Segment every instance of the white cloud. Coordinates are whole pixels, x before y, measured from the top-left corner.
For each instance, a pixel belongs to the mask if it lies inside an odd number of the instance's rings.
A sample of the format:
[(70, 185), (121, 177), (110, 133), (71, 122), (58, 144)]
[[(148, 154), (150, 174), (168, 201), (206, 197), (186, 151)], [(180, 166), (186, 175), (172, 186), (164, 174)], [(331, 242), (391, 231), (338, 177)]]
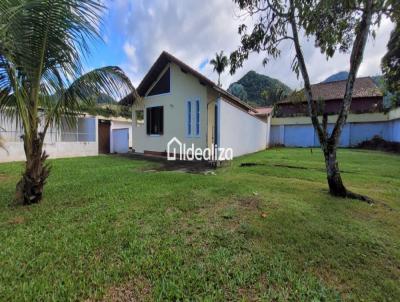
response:
[[(202, 62), (213, 57), (216, 53), (223, 49), (227, 55), (238, 47), (240, 38), (237, 32), (238, 26), (244, 20), (238, 17), (238, 11), (233, 1), (225, 0), (208, 0), (206, 6), (203, 1), (163, 0), (140, 0), (132, 2), (125, 0), (115, 0), (110, 8), (115, 16), (120, 16), (115, 21), (125, 39), (124, 50), (127, 60), (122, 67), (126, 69), (135, 85), (139, 83), (152, 64), (163, 50), (168, 51), (194, 68), (198, 69)], [(286, 42), (280, 58), (271, 62), (266, 66), (262, 66), (263, 54), (252, 54), (249, 59), (235, 75), (231, 76), (228, 71), (222, 75), (221, 80), (225, 88), (232, 82), (238, 79), (251, 69), (278, 79), (293, 88), (300, 88), (301, 82), (290, 69), (294, 53), (293, 46)], [(312, 82), (319, 82), (334, 73), (348, 68), (349, 54), (338, 54), (328, 61), (315, 47), (312, 40), (308, 41), (304, 37), (303, 47)], [(380, 60), (386, 50), (386, 44), (393, 25), (388, 20), (384, 20), (381, 27), (378, 31), (376, 41), (369, 40), (359, 75), (374, 75), (380, 73)], [(217, 75), (212, 72), (212, 67), (208, 64), (200, 71), (213, 80), (217, 80)], [(247, 18), (246, 23), (251, 24), (252, 20)]]

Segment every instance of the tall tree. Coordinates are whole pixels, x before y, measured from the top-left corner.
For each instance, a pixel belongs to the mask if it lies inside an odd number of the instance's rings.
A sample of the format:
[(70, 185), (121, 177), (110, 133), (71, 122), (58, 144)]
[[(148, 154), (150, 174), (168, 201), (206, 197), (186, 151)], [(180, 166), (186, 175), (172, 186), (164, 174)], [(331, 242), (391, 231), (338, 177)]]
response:
[[(298, 77), (301, 73), (304, 83), (304, 90), (308, 106), (308, 112), (315, 130), (318, 136), (325, 159), (327, 178), (330, 193), (335, 196), (357, 198), (362, 200), (371, 201), (367, 197), (353, 193), (346, 189), (341, 178), (337, 157), (337, 148), (342, 130), (350, 110), (354, 84), (359, 67), (362, 61), (365, 47), (369, 34), (375, 35), (374, 27), (379, 26), (381, 20), (384, 15), (394, 19), (394, 13), (398, 8), (397, 0), (346, 0), (341, 1), (335, 0), (233, 0), (239, 5), (240, 9), (247, 11), (251, 16), (258, 16), (258, 20), (255, 24), (251, 33), (247, 34), (247, 26), (243, 24), (239, 26), (239, 33), (241, 37), (241, 47), (230, 55), (231, 67), (231, 73), (241, 66), (248, 57), (250, 52), (259, 52), (264, 51), (267, 55), (262, 63), (267, 64), (269, 59), (278, 57), (281, 52), (282, 42), (286, 41), (294, 45), (295, 56), (291, 66)], [(330, 59), (338, 50), (345, 53), (350, 52), (350, 66), (344, 95), (340, 110), (332, 132), (327, 132), (328, 116), (324, 114), (321, 121), (318, 116), (318, 103), (313, 98), (310, 80), (300, 38), (301, 33), (315, 37), (315, 45)]]
[(216, 57), (210, 61), (210, 64), (213, 65), (213, 70), (217, 72), (218, 74), (218, 86), (221, 86), (220, 79), (221, 74), (225, 71), (225, 69), (229, 64), (229, 62), (227, 56), (225, 56), (223, 51), (222, 50), (219, 54), (217, 53), (216, 52)]
[[(382, 60), (382, 69), (388, 91), (392, 94), (396, 101), (400, 106), (400, 26), (398, 21), (395, 28), (392, 32), (389, 41), (387, 45), (387, 52)], [(400, 13), (399, 16), (400, 19)]]
[(50, 172), (49, 167), (45, 162), (48, 156), (42, 147), (48, 128), (61, 124), (63, 119), (72, 123), (82, 111), (82, 104), (89, 104), (92, 97), (104, 93), (114, 95), (124, 95), (134, 90), (128, 78), (120, 68), (111, 66), (102, 68), (83, 74), (82, 60), (88, 55), (90, 42), (100, 38), (98, 30), (104, 8), (98, 0), (2, 0), (0, 4), (0, 113), (23, 125), (23, 141), (26, 157), (25, 170), (17, 186), (15, 199), (17, 203), (26, 205), (39, 202), (42, 198), (44, 184)]

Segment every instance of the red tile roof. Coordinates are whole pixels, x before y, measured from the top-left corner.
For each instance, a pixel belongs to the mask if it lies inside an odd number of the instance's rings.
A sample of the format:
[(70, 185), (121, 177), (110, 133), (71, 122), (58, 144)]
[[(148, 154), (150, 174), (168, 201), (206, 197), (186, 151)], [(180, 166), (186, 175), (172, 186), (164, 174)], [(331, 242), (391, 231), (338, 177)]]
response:
[[(332, 100), (343, 99), (345, 92), (346, 80), (315, 84), (311, 87), (314, 100)], [(362, 77), (356, 79), (353, 90), (353, 99), (359, 98), (374, 97), (382, 97), (383, 95), (381, 91), (374, 82), (371, 77)], [(304, 94), (298, 95), (297, 93), (297, 97), (290, 96), (287, 98), (278, 103), (290, 103), (305, 102)]]
[(272, 113), (273, 109), (273, 107), (259, 107), (255, 108), (256, 112), (252, 114), (261, 116), (264, 115), (270, 115)]

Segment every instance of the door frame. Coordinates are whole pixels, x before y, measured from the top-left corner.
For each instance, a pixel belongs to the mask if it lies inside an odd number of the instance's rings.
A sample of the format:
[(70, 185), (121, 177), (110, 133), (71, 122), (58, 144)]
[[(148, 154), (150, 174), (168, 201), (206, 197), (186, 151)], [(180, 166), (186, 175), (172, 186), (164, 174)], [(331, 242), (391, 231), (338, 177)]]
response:
[(98, 153), (101, 154), (109, 154), (111, 150), (111, 141), (110, 143), (111, 137), (111, 121), (109, 120), (99, 119), (98, 122)]

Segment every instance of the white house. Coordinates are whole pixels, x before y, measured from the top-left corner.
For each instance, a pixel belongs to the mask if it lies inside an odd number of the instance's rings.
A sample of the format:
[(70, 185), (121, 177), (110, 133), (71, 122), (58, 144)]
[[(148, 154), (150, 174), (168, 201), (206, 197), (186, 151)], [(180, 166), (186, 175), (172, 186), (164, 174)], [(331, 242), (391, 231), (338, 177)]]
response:
[(264, 116), (257, 115), (257, 110), (242, 101), (219, 87), (213, 82), (189, 66), (168, 53), (164, 51), (155, 62), (138, 87), (137, 92), (142, 98), (142, 102), (136, 102), (131, 94), (120, 101), (124, 104), (133, 104), (133, 149), (139, 153), (162, 155), (166, 155), (168, 142), (175, 137), (181, 142), (188, 146), (192, 145), (196, 148), (211, 148), (214, 144), (221, 148), (232, 148), (234, 157), (266, 149), (270, 125), (270, 115)]

